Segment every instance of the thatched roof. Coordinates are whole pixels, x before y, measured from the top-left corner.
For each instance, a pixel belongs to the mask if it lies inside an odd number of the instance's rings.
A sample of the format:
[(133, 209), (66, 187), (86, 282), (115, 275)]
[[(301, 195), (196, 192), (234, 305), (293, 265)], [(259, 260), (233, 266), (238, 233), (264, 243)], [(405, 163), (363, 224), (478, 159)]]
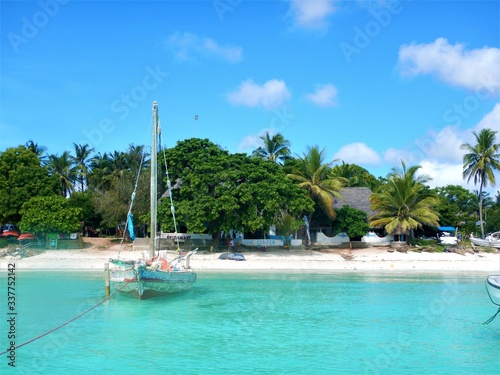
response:
[(339, 209), (345, 205), (349, 206), (356, 209), (361, 210), (367, 213), (368, 217), (372, 216), (376, 212), (370, 209), (370, 203), (369, 198), (373, 192), (367, 187), (346, 187), (348, 188), (343, 188), (340, 192), (345, 199), (335, 198), (333, 206), (334, 209)]

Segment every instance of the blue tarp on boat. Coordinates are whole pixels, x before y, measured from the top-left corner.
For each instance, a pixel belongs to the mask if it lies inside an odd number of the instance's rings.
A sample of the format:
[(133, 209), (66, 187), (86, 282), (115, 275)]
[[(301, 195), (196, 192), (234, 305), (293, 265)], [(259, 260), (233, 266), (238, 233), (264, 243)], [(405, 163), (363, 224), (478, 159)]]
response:
[(130, 212), (130, 214), (128, 214), (128, 221), (127, 226), (130, 236), (130, 238), (133, 242), (135, 239), (134, 227), (133, 222), (133, 216)]
[(442, 231), (453, 232), (457, 229), (456, 228), (449, 226), (440, 226), (442, 227), (438, 227), (438, 230)]

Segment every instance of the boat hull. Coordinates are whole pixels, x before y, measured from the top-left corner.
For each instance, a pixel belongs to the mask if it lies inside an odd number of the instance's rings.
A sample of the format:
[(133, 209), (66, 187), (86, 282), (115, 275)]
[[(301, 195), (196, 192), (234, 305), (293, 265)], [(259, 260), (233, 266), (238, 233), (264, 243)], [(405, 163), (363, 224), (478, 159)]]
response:
[(485, 239), (474, 238), (470, 238), (471, 243), (477, 246), (489, 247), (500, 248), (500, 241), (492, 241)]
[(488, 294), (492, 302), (496, 305), (500, 306), (500, 275), (492, 275), (488, 276), (485, 283)]
[(185, 291), (191, 288), (197, 278), (196, 273), (188, 270), (180, 271), (172, 271), (150, 270), (145, 267), (136, 268), (110, 269), (110, 282), (113, 288), (121, 293), (143, 299)]

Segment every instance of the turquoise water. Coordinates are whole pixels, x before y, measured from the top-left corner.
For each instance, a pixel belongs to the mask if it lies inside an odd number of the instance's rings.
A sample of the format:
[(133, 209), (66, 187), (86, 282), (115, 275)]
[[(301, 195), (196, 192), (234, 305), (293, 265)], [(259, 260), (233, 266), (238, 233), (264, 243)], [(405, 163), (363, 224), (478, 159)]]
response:
[[(442, 274), (352, 273), (334, 272), (327, 274), (289, 273), (235, 274), (201, 273), (192, 291), (173, 296), (141, 301), (126, 296), (115, 296), (87, 314), (57, 331), (16, 350), (16, 368), (9, 367), (7, 355), (0, 356), (0, 373), (39, 374), (161, 374), (492, 374), (500, 374), (500, 316), (488, 325), (481, 325), (497, 310), (487, 296), (484, 284), (485, 275), (457, 274)], [(103, 272), (16, 272), (17, 344), (21, 344), (73, 318), (102, 300), (104, 292)], [(1, 351), (8, 349), (7, 331), (6, 274), (0, 275), (0, 336)]]

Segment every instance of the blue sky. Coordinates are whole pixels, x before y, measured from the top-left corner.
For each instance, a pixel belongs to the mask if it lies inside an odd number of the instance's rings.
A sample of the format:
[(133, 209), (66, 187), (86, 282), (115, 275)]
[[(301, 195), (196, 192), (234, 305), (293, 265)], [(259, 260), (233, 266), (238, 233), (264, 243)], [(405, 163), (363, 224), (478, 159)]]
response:
[(212, 0), (208, 1), (71, 1), (43, 0), (38, 2), (1, 1), (1, 44), (0, 151), (33, 140), (53, 155), (74, 150), (73, 143), (90, 145), (98, 152), (126, 151), (128, 145), (148, 144), (152, 101), (158, 101), (164, 142), (170, 148), (179, 140), (194, 137), (208, 138), (229, 151), (249, 153), (260, 146), (259, 139), (265, 132), (280, 133), (289, 140), (293, 154), (302, 155), (310, 145), (326, 149), (327, 161), (338, 159), (363, 166), (376, 176), (384, 176), (403, 159), (409, 165), (419, 164), (433, 179), (431, 187), (457, 183), (474, 190), (462, 180), (462, 142), (474, 143), (472, 132), (485, 128), (500, 130), (500, 9), (498, 1), (329, 1), (325, 0), (269, 1)]

